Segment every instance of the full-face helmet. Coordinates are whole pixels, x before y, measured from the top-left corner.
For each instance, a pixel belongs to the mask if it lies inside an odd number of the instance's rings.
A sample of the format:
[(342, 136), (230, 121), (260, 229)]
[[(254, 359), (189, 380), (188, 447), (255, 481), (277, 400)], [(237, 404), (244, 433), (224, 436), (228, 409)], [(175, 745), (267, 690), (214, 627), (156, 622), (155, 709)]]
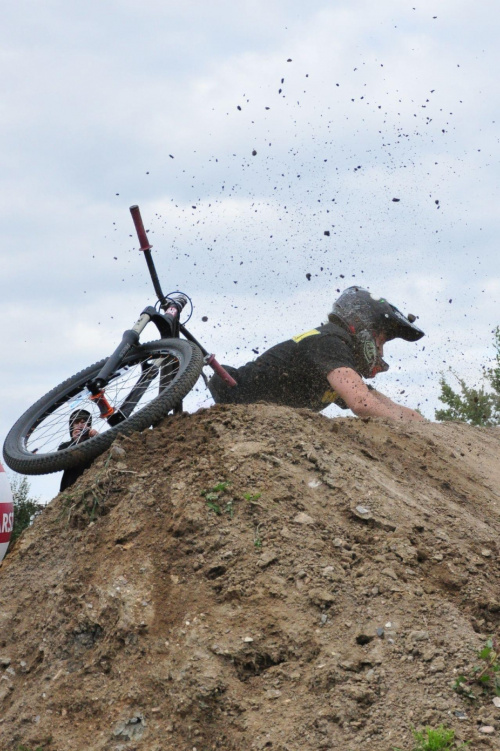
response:
[(384, 298), (378, 298), (365, 289), (354, 286), (344, 291), (334, 304), (328, 320), (334, 322), (339, 320), (355, 338), (356, 346), (356, 354), (361, 375), (368, 378), (374, 377), (377, 373), (387, 371), (389, 366), (382, 358), (378, 351), (376, 337), (383, 335), (386, 342), (396, 338), (401, 338), (407, 341), (418, 341), (425, 333), (414, 324), (416, 317), (410, 314), (406, 316)]

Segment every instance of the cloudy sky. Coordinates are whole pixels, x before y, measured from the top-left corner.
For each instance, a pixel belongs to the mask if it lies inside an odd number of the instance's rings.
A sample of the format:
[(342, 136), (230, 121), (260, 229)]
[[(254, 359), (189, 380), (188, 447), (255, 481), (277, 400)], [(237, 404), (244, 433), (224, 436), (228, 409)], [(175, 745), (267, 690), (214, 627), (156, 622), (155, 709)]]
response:
[[(431, 418), (439, 404), (439, 374), (451, 366), (472, 385), (480, 376), (480, 366), (493, 356), (493, 328), (500, 323), (500, 303), (498, 111), (499, 27), (496, 2), (461, 0), (234, 0), (230, 1), (106, 0), (69, 3), (58, 0), (20, 0), (3, 8), (1, 54), (1, 304), (5, 353), (0, 365), (0, 438), (35, 399), (76, 371), (108, 354), (154, 293), (133, 232), (128, 206), (139, 203), (154, 246), (155, 260), (165, 291), (182, 289), (194, 299), (190, 330), (225, 363), (242, 364), (270, 345), (321, 323), (339, 291), (355, 282), (387, 297), (405, 312), (415, 312), (427, 337), (414, 345), (398, 341), (385, 347), (391, 370), (377, 378), (378, 389)], [(47, 500), (57, 491), (59, 475), (31, 479), (32, 490)], [(188, 402), (190, 410), (212, 403), (201, 386)]]

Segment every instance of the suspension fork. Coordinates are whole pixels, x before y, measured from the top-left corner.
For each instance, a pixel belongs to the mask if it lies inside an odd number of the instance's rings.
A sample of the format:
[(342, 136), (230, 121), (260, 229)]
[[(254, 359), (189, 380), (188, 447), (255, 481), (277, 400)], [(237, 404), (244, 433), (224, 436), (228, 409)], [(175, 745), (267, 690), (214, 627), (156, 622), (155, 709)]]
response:
[(96, 377), (87, 383), (87, 387), (91, 393), (91, 400), (95, 402), (98, 407), (103, 418), (109, 417), (113, 414), (114, 410), (104, 395), (104, 389), (111, 375), (121, 362), (139, 342), (140, 335), (153, 316), (146, 310), (141, 315), (132, 328), (124, 332), (120, 343), (99, 372)]
[[(141, 314), (139, 318), (132, 328), (124, 332), (120, 344), (109, 358), (95, 378), (86, 384), (91, 394), (90, 400), (94, 402), (100, 411), (101, 418), (107, 419), (110, 424), (114, 424), (115, 409), (106, 398), (104, 390), (110, 377), (126, 356), (138, 345), (140, 335), (149, 322), (153, 321), (156, 325), (162, 338), (174, 336), (179, 327), (179, 313), (185, 303), (185, 297), (176, 301), (169, 301), (169, 306), (164, 315), (160, 314), (152, 307), (147, 307)], [(122, 420), (131, 413), (140, 398), (145, 383), (153, 378), (153, 370), (147, 374), (143, 373), (135, 387), (120, 410), (120, 416), (116, 415), (116, 419)]]

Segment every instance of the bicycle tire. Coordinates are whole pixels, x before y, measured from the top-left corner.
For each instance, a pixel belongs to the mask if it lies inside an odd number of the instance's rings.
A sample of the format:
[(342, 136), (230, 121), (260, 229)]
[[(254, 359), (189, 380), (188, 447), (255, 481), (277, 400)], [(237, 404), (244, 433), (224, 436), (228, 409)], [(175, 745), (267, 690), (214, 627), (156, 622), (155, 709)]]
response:
[[(10, 468), (21, 474), (46, 474), (71, 468), (91, 461), (107, 449), (118, 435), (143, 430), (156, 423), (176, 407), (193, 387), (200, 376), (203, 364), (203, 357), (199, 348), (190, 342), (182, 339), (163, 339), (139, 345), (121, 361), (115, 370), (106, 388), (106, 396), (112, 405), (114, 398), (118, 404), (118, 395), (127, 388), (134, 387), (133, 378), (148, 372), (146, 368), (154, 368), (158, 371), (169, 369), (167, 385), (163, 376), (145, 376), (148, 383), (143, 393), (150, 401), (132, 412), (117, 425), (110, 426), (102, 418), (85, 385), (96, 376), (105, 363), (106, 358), (90, 366), (64, 381), (41, 398), (22, 415), (8, 433), (3, 448), (4, 460)], [(58, 442), (68, 441), (70, 413), (83, 408), (92, 414), (92, 427), (101, 426), (102, 430), (97, 435), (70, 447), (58, 450)], [(156, 380), (157, 396), (147, 395), (146, 388)]]

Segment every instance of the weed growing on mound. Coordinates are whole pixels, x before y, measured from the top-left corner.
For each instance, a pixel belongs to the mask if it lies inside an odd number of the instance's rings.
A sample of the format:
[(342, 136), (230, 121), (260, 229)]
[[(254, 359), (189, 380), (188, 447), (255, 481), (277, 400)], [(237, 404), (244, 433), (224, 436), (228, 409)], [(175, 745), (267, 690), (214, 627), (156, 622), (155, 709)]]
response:
[(223, 508), (219, 502), (220, 499), (230, 486), (230, 482), (222, 481), (213, 486), (210, 490), (203, 490), (200, 495), (205, 498), (207, 504), (207, 508), (212, 511), (217, 515), (222, 515), (222, 513), (227, 513), (232, 520), (234, 515), (233, 500), (229, 499)]
[(243, 494), (244, 499), (250, 502), (254, 502), (258, 500), (260, 498), (262, 494), (259, 492), (253, 494), (248, 492)]
[(259, 524), (255, 527), (254, 532), (254, 546), (256, 550), (261, 550), (263, 543), (261, 535), (260, 529), (262, 525), (260, 524)]
[[(453, 751), (467, 748), (469, 744), (468, 742), (460, 744), (460, 746), (456, 746), (455, 741), (455, 734), (454, 730), (445, 728), (442, 724), (438, 728), (434, 729), (427, 727), (422, 731), (413, 731), (413, 733), (416, 743), (412, 751)], [(394, 751), (402, 751), (402, 749), (394, 748)]]
[[(236, 498), (224, 498), (231, 485), (228, 481), (221, 481), (208, 490), (201, 491), (200, 495), (205, 498), (208, 509), (219, 516), (226, 514), (232, 519), (235, 512), (234, 502)], [(258, 502), (262, 495), (260, 492), (251, 493), (247, 492), (242, 495), (244, 500), (255, 506), (260, 506), (262, 505)]]
[(453, 686), (454, 690), (458, 693), (472, 700), (478, 698), (471, 687), (475, 684), (481, 689), (483, 694), (489, 694), (493, 693), (497, 696), (500, 696), (500, 656), (498, 650), (498, 643), (492, 636), (486, 642), (484, 647), (477, 654), (478, 658), (484, 662), (482, 664), (474, 667), (471, 676), (459, 675)]

